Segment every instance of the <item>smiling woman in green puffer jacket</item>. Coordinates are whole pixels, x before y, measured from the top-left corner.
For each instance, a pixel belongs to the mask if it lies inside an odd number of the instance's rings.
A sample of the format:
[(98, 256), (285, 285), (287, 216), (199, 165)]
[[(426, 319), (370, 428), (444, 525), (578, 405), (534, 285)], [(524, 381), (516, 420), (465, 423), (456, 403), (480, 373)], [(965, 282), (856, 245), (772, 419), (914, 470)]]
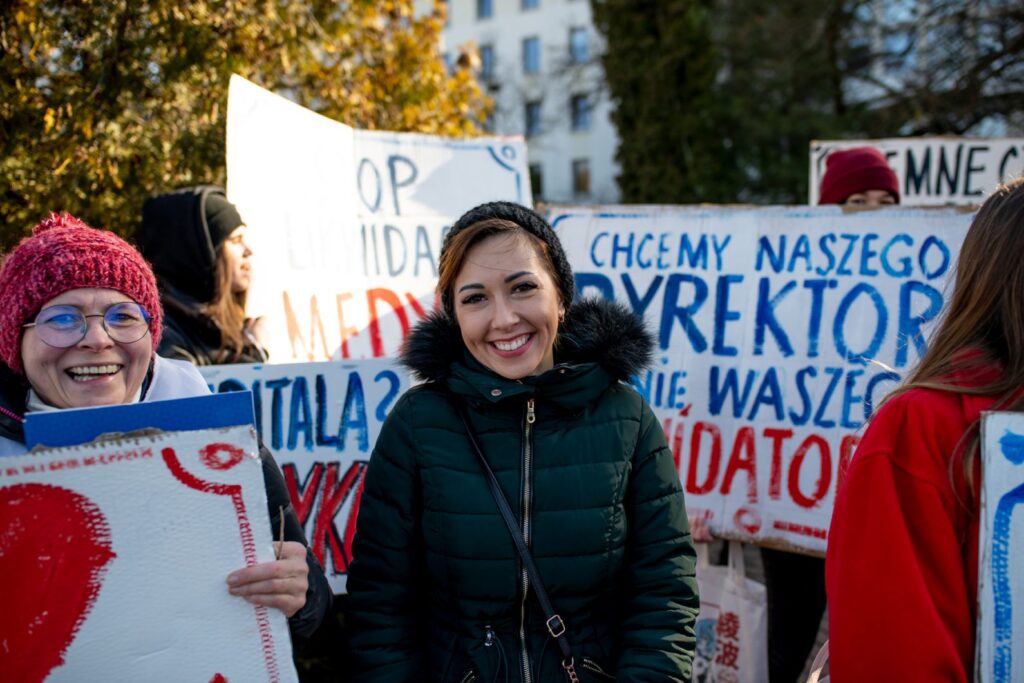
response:
[(549, 634), (534, 588), (489, 489), (487, 478), (458, 412), (462, 409), (511, 507), (572, 650), (570, 670), (580, 680), (689, 681), (694, 643), (693, 625), (698, 609), (694, 553), (677, 472), (658, 421), (645, 401), (624, 381), (648, 364), (654, 344), (639, 318), (618, 304), (595, 301), (573, 303), (573, 277), (558, 239), (544, 220), (525, 207), (499, 201), (470, 210), (452, 228), (441, 251), (439, 291), (444, 310), (427, 318), (411, 334), (402, 359), (425, 383), (408, 391), (392, 409), (374, 449), (365, 483), (348, 583), (348, 615), (353, 681), (571, 681), (558, 645)]

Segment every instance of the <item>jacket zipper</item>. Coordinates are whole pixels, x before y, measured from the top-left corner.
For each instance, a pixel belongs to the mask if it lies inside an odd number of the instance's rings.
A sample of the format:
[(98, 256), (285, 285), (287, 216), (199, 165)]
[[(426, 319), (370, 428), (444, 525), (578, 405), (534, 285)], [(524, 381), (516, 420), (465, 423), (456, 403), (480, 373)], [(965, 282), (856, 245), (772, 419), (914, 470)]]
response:
[(601, 677), (607, 680), (614, 681), (615, 677), (605, 671), (602, 667), (592, 660), (588, 658), (583, 658), (581, 665), (582, 668), (589, 671), (599, 677)]
[[(522, 529), (525, 542), (528, 548), (530, 544), (530, 511), (532, 501), (531, 472), (533, 455), (532, 450), (532, 428), (536, 419), (534, 398), (530, 398), (527, 402), (524, 429), (523, 452), (522, 499)], [(522, 599), (520, 607), (520, 625), (519, 634), (521, 649), (521, 656), (522, 678), (523, 683), (531, 683), (532, 677), (532, 668), (528, 651), (525, 623), (527, 598), (529, 587), (529, 577), (525, 564), (521, 568)]]

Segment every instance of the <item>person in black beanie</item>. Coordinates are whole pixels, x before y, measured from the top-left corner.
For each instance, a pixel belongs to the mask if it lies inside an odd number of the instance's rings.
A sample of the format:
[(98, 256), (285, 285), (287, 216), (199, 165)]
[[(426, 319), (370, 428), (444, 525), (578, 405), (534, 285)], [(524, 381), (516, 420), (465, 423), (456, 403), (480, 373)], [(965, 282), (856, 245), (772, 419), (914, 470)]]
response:
[[(450, 250), (454, 238), (468, 228), (486, 220), (498, 220), (509, 221), (535, 237), (542, 242), (550, 260), (563, 305), (568, 306), (573, 302), (575, 291), (575, 283), (573, 273), (561, 244), (552, 227), (537, 213), (521, 205), (505, 201), (495, 201), (478, 206), (468, 211), (455, 222), (446, 234), (442, 248), (442, 254)], [(454, 319), (454, 309), (450, 292), (439, 287), (443, 309), (450, 319)]]
[(164, 356), (187, 360), (199, 365), (265, 362), (268, 356), (260, 340), (261, 320), (245, 318), (246, 297), (251, 281), (251, 251), (246, 242), (246, 227), (236, 207), (228, 201), (223, 189), (210, 184), (182, 189), (148, 198), (143, 206), (143, 217), (137, 240), (141, 252), (153, 265), (166, 315), (166, 328), (159, 351)]
[[(390, 411), (368, 464), (347, 584), (346, 627), (349, 633), (349, 681), (388, 682), (498, 680), (550, 683), (572, 680), (626, 680), (689, 681), (695, 644), (694, 625), (698, 608), (694, 550), (688, 530), (683, 493), (664, 434), (650, 406), (625, 380), (651, 362), (655, 341), (636, 314), (620, 304), (601, 299), (577, 301), (573, 275), (555, 231), (534, 211), (505, 201), (472, 208), (452, 226), (441, 249), (437, 292), (443, 306), (413, 328), (401, 359), (423, 382), (405, 393)], [(515, 517), (507, 528), (482, 463), (488, 462)], [(539, 582), (526, 571), (513, 540), (521, 537), (538, 568)], [(544, 588), (556, 617), (538, 596)]]

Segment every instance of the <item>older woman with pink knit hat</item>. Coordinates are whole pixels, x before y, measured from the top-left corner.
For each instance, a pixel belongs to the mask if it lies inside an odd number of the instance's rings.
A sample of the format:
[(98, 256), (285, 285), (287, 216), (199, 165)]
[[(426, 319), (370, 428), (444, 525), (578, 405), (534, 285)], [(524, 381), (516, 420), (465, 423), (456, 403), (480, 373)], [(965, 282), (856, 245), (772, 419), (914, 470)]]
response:
[[(0, 413), (0, 456), (26, 453), (23, 425), (25, 413), (181, 398), (209, 394), (205, 380), (191, 364), (157, 356), (163, 317), (156, 281), (149, 265), (136, 249), (110, 231), (93, 229), (69, 214), (53, 214), (42, 222), (8, 254), (0, 269)], [(275, 531), (283, 519), (286, 531), (280, 559), (236, 571), (229, 577), (230, 591), (256, 604), (278, 608), (288, 616), (293, 635), (306, 636), (315, 630), (329, 606), (330, 590), (319, 566), (307, 547), (279, 468), (265, 448), (261, 453), (269, 509)]]

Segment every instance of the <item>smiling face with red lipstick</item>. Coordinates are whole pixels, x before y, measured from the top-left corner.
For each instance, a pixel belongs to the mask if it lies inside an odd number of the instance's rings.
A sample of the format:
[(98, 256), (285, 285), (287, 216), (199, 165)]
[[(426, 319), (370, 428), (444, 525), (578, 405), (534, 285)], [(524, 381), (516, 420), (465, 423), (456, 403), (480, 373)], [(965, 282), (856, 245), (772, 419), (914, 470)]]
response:
[(550, 266), (531, 236), (524, 232), (513, 232), (492, 235), (481, 240), (469, 249), (453, 284), (452, 296), (456, 318), (466, 347), (477, 361), (506, 379), (517, 379), (541, 373), (553, 366), (554, 348), (559, 320), (565, 313)]

